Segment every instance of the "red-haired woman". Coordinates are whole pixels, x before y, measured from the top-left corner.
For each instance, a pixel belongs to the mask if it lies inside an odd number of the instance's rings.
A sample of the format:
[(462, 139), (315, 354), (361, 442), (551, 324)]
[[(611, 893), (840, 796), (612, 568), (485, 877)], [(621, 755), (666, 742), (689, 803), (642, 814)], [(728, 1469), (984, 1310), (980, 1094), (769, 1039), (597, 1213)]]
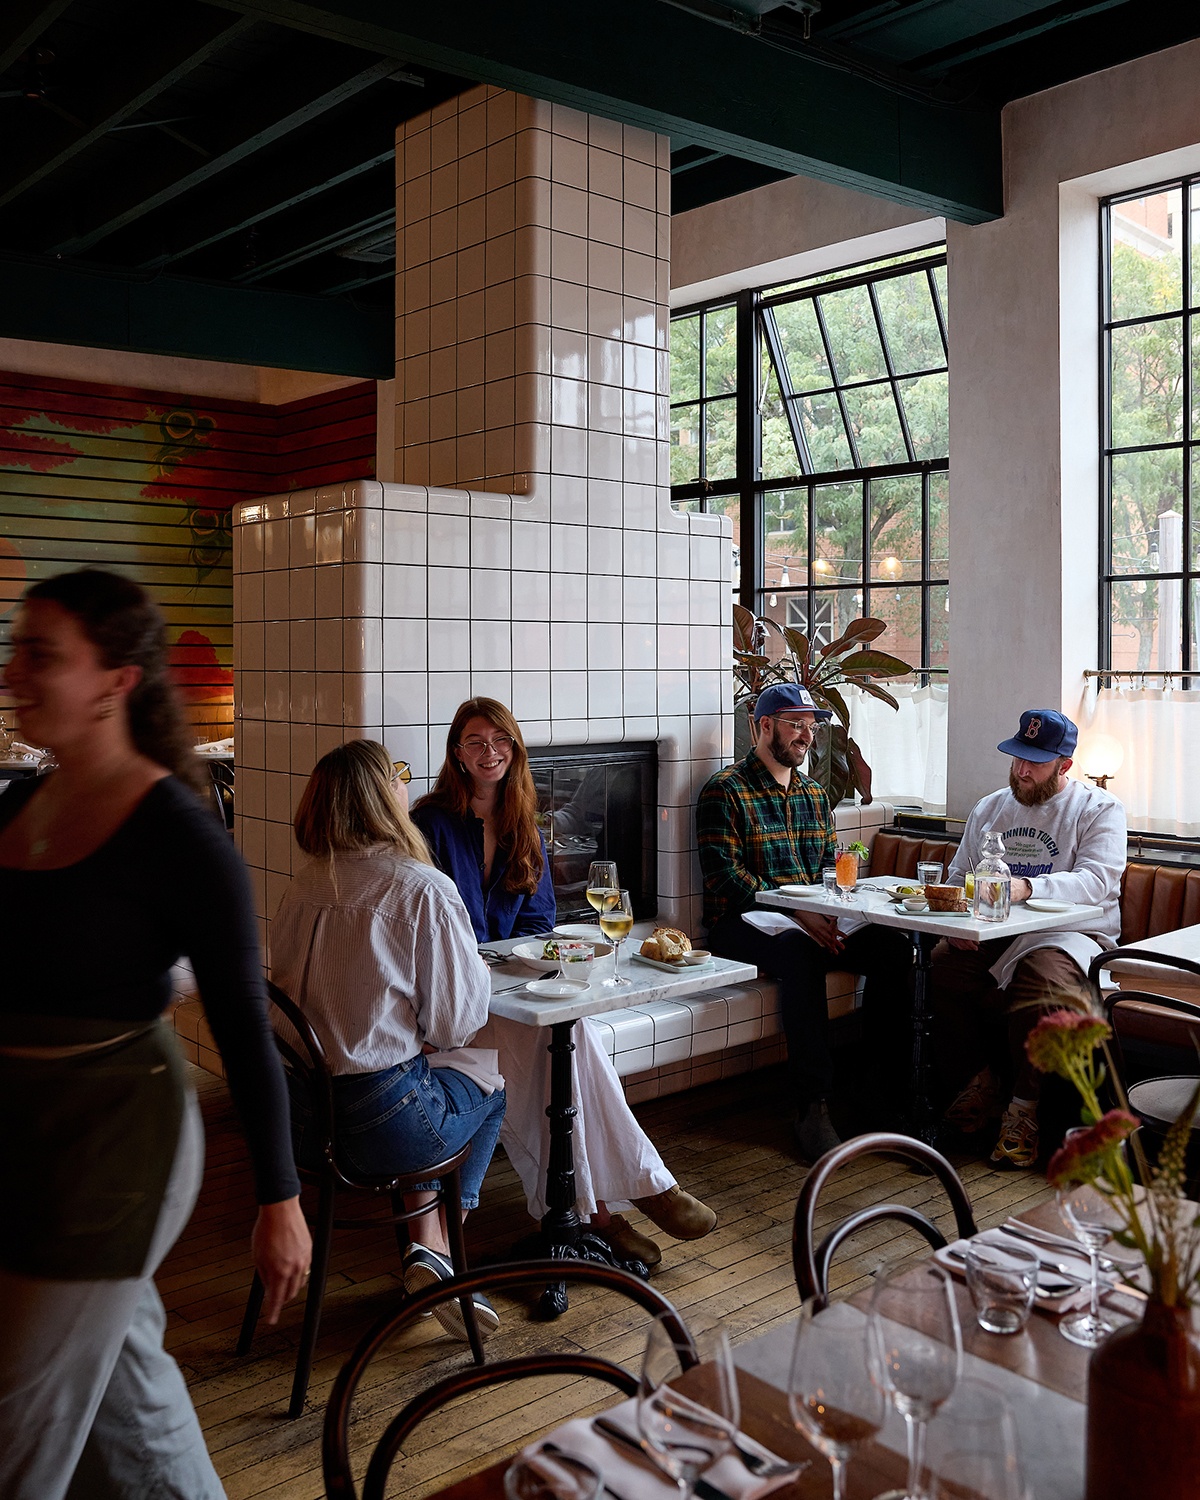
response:
[[(536, 794), (521, 731), (511, 712), (497, 700), (479, 696), (461, 704), (448, 731), (446, 757), (433, 789), (412, 810), (439, 866), (457, 885), (480, 943), (547, 933), (555, 922), (555, 902), (547, 855), (536, 820)], [(655, 1266), (662, 1258), (658, 1245), (608, 1208), (631, 1202), (665, 1231), (681, 1239), (699, 1238), (715, 1227), (716, 1214), (680, 1188), (630, 1111), (617, 1075), (594, 1029), (585, 1018), (574, 1029), (576, 1101), (575, 1138), (577, 1209), (619, 1254)], [(525, 1187), (530, 1214), (541, 1217), (549, 1140), (545, 1111), (549, 1085), (548, 1033), (494, 1016), (476, 1041), (483, 1044), (488, 1031), (499, 1052), (499, 1070), (506, 1079), (508, 1110), (500, 1138)]]

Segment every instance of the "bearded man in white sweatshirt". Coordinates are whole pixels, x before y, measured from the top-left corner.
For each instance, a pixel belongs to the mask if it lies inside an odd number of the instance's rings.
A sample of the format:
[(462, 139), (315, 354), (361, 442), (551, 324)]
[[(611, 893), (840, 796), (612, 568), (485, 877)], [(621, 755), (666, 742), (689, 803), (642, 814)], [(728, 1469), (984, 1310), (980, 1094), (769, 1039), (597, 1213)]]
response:
[[(1013, 758), (1008, 787), (984, 797), (970, 813), (963, 838), (946, 878), (959, 886), (980, 858), (983, 833), (1000, 832), (1012, 877), (1011, 898), (1014, 905), (1035, 897), (1099, 907), (1099, 914), (1081, 923), (1079, 930), (1024, 934), (981, 942), (951, 938), (933, 953), (933, 992), (939, 1060), (956, 1084), (977, 1070), (947, 1112), (946, 1120), (966, 1135), (984, 1130), (1008, 1097), (991, 1163), (999, 1167), (1032, 1168), (1039, 1155), (1037, 1108), (1042, 1078), (1025, 1057), (1024, 1041), (1045, 1007), (1063, 1003), (1063, 996), (1092, 996), (1085, 975), (1092, 957), (1119, 941), (1119, 895), (1128, 846), (1124, 806), (1107, 791), (1067, 776), (1078, 737), (1076, 725), (1057, 710), (1034, 709), (1022, 713), (1017, 734), (996, 747)], [(1003, 1087), (989, 1058), (1000, 1028), (1006, 1033), (1008, 1070)]]

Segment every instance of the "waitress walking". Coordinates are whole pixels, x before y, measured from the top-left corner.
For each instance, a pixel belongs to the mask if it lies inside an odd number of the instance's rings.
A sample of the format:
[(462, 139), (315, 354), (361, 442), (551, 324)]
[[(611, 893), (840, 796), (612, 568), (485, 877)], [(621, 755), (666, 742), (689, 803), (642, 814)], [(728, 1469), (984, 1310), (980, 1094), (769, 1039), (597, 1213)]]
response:
[(183, 954), (190, 958), (249, 1143), (260, 1207), (251, 1243), (271, 1322), (305, 1281), (312, 1253), (290, 1147), (286, 1089), (268, 1025), (256, 927), (245, 869), (220, 823), (197, 793), (197, 762), (168, 674), (164, 617), (140, 586), (114, 574), (88, 569), (36, 584), (18, 608), (6, 678), (24, 738), (53, 752), (58, 770), (15, 785), (0, 798), (0, 910), (4, 915), (4, 984), (0, 994), (0, 1491), (6, 1500), (218, 1499), (223, 1496), (179, 1369), (162, 1345), (165, 1316), (152, 1276), (191, 1215), (203, 1168), (202, 1122), (162, 1012), (170, 997), (170, 968)]

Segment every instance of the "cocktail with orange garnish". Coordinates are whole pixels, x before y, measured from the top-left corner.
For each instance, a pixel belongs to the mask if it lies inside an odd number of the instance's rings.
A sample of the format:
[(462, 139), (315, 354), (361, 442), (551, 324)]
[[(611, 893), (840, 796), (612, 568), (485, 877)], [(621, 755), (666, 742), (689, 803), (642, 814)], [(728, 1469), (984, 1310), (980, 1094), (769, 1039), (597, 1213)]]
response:
[(838, 850), (835, 867), (836, 881), (843, 901), (849, 902), (857, 881), (860, 860), (868, 858), (868, 851), (862, 843), (856, 841), (847, 848)]

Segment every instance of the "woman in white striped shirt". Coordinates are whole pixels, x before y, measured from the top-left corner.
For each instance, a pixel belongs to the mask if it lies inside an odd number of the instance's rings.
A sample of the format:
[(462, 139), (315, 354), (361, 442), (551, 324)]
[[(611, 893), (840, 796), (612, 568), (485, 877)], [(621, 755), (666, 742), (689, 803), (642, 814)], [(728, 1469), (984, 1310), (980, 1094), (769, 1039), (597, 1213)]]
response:
[[(319, 761), (303, 794), (294, 822), (297, 842), (310, 859), (290, 884), (272, 924), (270, 944), (274, 979), (305, 1013), (323, 1045), (332, 1070), (339, 1154), (360, 1174), (379, 1175), (420, 1171), (472, 1142), (461, 1181), (464, 1212), (478, 1205), (481, 1184), (495, 1148), (507, 1101), (502, 1080), (491, 1068), (430, 1067), (426, 1053), (463, 1048), (487, 1020), (491, 986), (465, 908), (452, 881), (432, 865), (424, 840), (407, 815), (407, 796), (382, 745), (361, 739), (340, 746)], [(404, 1257), (404, 1286), (411, 1293), (453, 1273), (440, 1209), (409, 1221), (413, 1241)], [(434, 1310), (447, 1332), (465, 1338), (465, 1325), (457, 1301)], [(306, 1155), (304, 1099), (293, 1093), (293, 1130), (300, 1162)], [(480, 1332), (493, 1332), (499, 1321), (485, 1297), (475, 1296)], [(428, 1190), (405, 1201), (410, 1208), (430, 1199)]]

